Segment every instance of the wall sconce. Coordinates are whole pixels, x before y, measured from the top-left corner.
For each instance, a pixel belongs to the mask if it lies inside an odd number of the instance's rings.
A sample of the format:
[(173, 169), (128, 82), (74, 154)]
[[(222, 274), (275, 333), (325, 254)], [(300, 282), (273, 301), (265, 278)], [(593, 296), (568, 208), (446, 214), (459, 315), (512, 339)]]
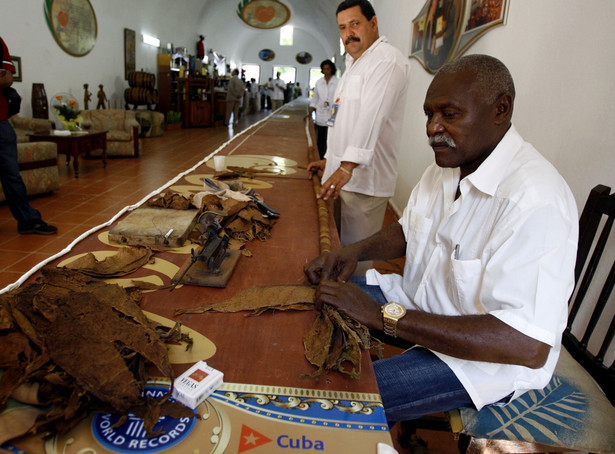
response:
[(160, 41), (159, 39), (152, 36), (146, 34), (142, 34), (142, 38), (144, 43), (155, 47), (160, 47)]

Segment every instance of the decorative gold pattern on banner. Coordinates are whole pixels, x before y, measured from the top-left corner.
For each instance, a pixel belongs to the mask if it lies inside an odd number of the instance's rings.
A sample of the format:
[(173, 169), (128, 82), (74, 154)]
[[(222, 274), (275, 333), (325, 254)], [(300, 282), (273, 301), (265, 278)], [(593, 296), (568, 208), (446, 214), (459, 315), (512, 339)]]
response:
[(341, 391), (321, 390), (304, 388), (286, 387), (264, 385), (242, 384), (224, 382), (218, 390), (232, 393), (241, 394), (258, 394), (268, 396), (272, 396), (284, 395), (293, 397), (329, 400), (344, 400), (366, 402), (382, 405), (379, 394), (373, 393), (362, 393)]

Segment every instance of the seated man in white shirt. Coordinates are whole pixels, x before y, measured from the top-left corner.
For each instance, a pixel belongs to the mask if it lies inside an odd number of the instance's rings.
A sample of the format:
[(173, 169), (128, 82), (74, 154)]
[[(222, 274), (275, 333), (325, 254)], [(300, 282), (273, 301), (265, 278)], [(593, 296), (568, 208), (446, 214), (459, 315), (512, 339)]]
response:
[[(515, 93), (511, 74), (499, 60), (485, 55), (470, 55), (444, 65), (432, 80), (424, 102), (429, 143), (435, 153), (435, 163), (428, 167), (412, 193), (401, 220), (371, 237), (313, 260), (305, 269), (308, 279), (318, 286), (316, 294), (317, 305), (332, 304), (371, 329), (383, 330), (387, 335), (402, 338), (417, 346), (403, 354), (373, 363), (389, 424), (466, 406), (481, 407), (495, 403), (503, 405), (530, 389), (542, 389), (550, 380), (558, 358), (567, 317), (567, 301), (573, 288), (578, 226), (576, 203), (567, 185), (555, 168), (518, 134), (511, 122)], [(403, 276), (368, 271), (366, 277), (350, 277), (358, 261), (395, 258), (407, 256)]]

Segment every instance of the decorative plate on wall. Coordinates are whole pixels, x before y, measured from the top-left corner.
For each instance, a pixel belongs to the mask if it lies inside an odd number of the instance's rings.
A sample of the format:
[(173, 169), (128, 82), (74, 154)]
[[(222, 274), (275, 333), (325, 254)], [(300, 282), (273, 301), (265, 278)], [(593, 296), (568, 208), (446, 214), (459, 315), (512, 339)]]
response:
[(312, 60), (312, 56), (309, 52), (303, 51), (296, 54), (296, 61), (301, 64), (309, 64)]
[(290, 10), (286, 5), (277, 0), (243, 0), (238, 3), (237, 10), (237, 14), (243, 22), (252, 27), (260, 29), (271, 29), (280, 27), (286, 23), (290, 17)]
[(88, 54), (94, 47), (97, 36), (97, 20), (92, 6), (88, 0), (45, 0), (44, 8), (47, 23), (57, 43), (64, 51), (73, 56), (83, 56)]
[(275, 53), (273, 50), (269, 49), (262, 49), (259, 53), (259, 58), (264, 61), (270, 61), (274, 59), (275, 57)]

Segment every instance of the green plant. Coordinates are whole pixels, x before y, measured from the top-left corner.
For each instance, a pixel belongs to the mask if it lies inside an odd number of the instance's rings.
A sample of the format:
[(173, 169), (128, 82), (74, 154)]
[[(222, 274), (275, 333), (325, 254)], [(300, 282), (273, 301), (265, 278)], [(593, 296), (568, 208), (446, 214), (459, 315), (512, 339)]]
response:
[(169, 124), (173, 124), (181, 122), (181, 112), (171, 110), (166, 113), (166, 123)]

